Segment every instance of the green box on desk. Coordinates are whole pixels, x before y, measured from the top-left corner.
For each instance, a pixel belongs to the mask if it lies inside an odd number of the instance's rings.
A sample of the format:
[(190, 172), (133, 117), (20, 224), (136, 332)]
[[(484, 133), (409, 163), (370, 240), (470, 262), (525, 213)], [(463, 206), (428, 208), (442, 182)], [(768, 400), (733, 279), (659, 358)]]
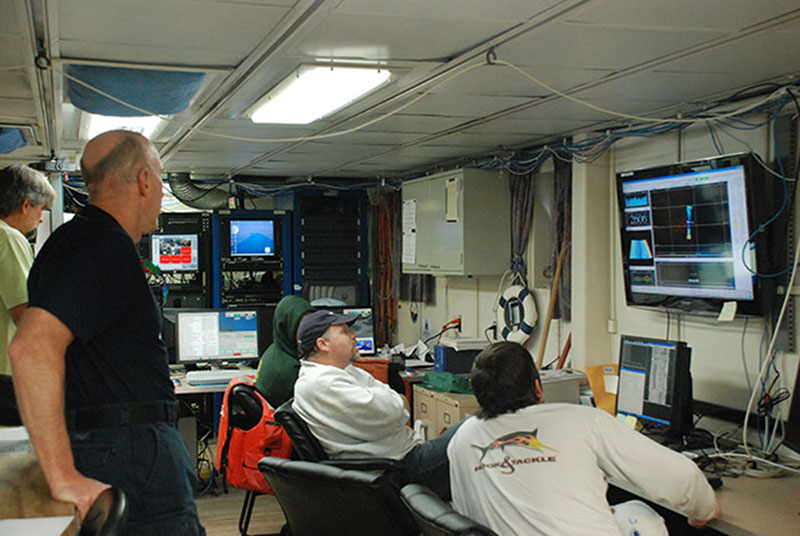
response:
[(434, 345), (434, 370), (437, 372), (470, 373), (474, 360), (481, 350), (458, 350), (449, 346), (439, 345)]

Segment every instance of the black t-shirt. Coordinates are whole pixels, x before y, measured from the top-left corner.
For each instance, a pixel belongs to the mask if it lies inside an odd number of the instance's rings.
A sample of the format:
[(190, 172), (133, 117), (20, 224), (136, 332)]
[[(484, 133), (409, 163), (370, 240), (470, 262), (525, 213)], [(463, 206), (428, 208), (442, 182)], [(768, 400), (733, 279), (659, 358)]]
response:
[(28, 279), (29, 305), (47, 310), (67, 326), (75, 337), (66, 352), (66, 409), (71, 410), (110, 404), (175, 399), (174, 388), (169, 378), (167, 352), (160, 338), (161, 317), (157, 305), (148, 285), (134, 242), (112, 216), (99, 208), (90, 205), (84, 208), (73, 220), (57, 229), (49, 238), (36, 258)]

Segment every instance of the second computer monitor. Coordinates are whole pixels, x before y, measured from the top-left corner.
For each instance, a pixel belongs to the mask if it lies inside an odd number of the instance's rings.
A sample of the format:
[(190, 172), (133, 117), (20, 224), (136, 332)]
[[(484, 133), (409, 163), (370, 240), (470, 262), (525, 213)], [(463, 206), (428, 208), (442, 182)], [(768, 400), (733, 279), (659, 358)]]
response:
[(687, 435), (692, 429), (692, 387), (690, 369), (690, 359), (691, 349), (683, 342), (627, 336), (621, 336), (620, 348), (619, 375), (616, 411), (618, 415), (630, 415), (662, 428), (671, 436)]
[(242, 309), (230, 309), (228, 310), (211, 310), (176, 312), (176, 361), (180, 364), (191, 364), (213, 362), (259, 359), (258, 314), (256, 310)]
[(371, 308), (345, 308), (341, 310), (343, 314), (351, 314), (358, 315), (358, 319), (349, 327), (356, 333), (356, 342), (360, 355), (371, 355), (375, 354), (374, 324), (373, 323), (373, 312)]

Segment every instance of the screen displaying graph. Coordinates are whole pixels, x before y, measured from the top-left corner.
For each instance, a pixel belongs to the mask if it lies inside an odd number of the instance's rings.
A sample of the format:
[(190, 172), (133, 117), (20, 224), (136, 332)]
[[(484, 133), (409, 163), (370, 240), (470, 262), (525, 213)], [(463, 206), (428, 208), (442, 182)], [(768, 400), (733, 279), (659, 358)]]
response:
[(752, 298), (752, 279), (742, 260), (742, 252), (749, 232), (745, 199), (743, 168), (739, 166), (684, 174), (650, 177), (622, 182), (620, 191), (623, 250), (631, 290), (638, 293), (745, 299)]
[(733, 257), (732, 249), (727, 184), (717, 183), (691, 187), (668, 189), (651, 192), (652, 229), (656, 256), (690, 256)]

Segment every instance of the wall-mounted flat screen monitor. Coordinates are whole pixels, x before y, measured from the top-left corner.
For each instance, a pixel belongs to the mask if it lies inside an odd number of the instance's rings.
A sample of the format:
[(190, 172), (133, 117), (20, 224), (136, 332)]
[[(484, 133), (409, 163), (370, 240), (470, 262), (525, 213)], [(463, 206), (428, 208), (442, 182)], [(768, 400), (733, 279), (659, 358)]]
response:
[(275, 222), (270, 219), (238, 219), (229, 221), (230, 243), (230, 257), (246, 257), (261, 256), (270, 257), (276, 255), (275, 232)]
[(199, 270), (199, 234), (152, 234), (150, 237), (151, 259), (154, 264), (160, 268), (162, 272), (193, 272)]
[(349, 327), (356, 333), (356, 345), (361, 355), (375, 355), (375, 349), (373, 313), (372, 308), (345, 308), (341, 310), (343, 314), (350, 314), (357, 315), (358, 319)]
[(259, 358), (258, 315), (257, 310), (243, 309), (230, 309), (226, 310), (176, 311), (176, 360), (178, 364), (249, 360)]
[(663, 429), (670, 435), (677, 436), (688, 434), (692, 428), (692, 386), (690, 368), (691, 349), (683, 342), (627, 336), (622, 335), (620, 343), (619, 372), (616, 411), (618, 415), (632, 416)]
[(682, 312), (717, 314), (725, 302), (737, 302), (740, 313), (762, 314), (771, 298), (771, 281), (755, 276), (756, 272), (767, 273), (775, 269), (781, 256), (774, 243), (777, 224), (754, 234), (759, 225), (770, 218), (780, 204), (780, 196), (769, 196), (768, 187), (778, 185), (779, 180), (765, 181), (762, 168), (756, 164), (753, 155), (741, 154), (618, 173), (617, 176), (622, 260), (625, 278), (627, 304), (671, 308)]

